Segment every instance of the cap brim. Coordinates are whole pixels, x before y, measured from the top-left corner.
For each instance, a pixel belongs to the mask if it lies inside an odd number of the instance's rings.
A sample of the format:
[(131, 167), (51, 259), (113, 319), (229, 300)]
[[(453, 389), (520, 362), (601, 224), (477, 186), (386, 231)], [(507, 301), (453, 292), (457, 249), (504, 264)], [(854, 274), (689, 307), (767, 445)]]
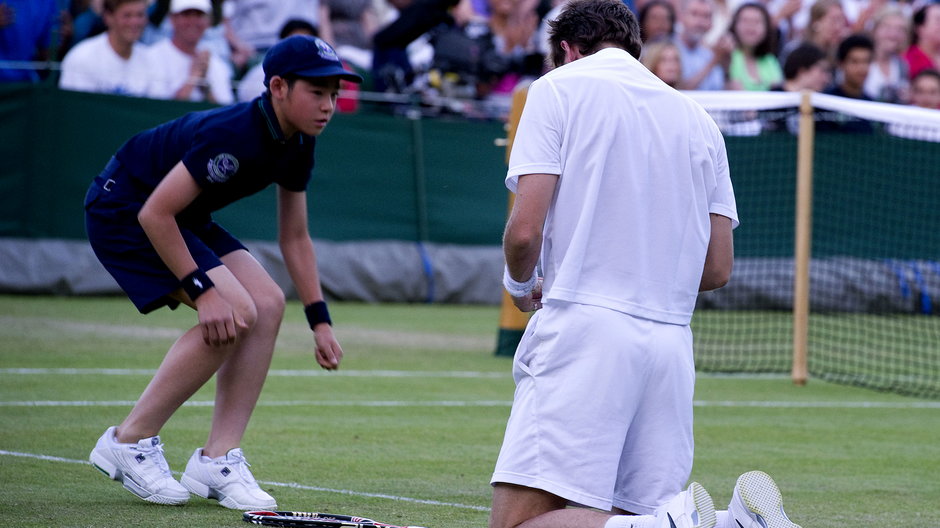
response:
[(300, 77), (309, 78), (318, 78), (335, 76), (347, 81), (358, 83), (362, 83), (363, 79), (360, 75), (340, 67), (331, 65), (318, 68), (294, 71), (290, 74)]

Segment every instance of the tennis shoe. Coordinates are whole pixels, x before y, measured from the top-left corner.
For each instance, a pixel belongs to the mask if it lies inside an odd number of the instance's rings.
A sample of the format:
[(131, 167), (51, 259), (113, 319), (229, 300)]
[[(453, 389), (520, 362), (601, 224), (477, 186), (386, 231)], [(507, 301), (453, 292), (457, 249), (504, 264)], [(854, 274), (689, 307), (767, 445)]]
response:
[(717, 521), (713, 500), (709, 494), (702, 485), (693, 481), (686, 490), (680, 493), (657, 510), (656, 514), (657, 528), (713, 528)]
[(800, 526), (790, 521), (783, 509), (782, 496), (776, 484), (769, 475), (761, 471), (751, 471), (743, 474), (738, 478), (728, 510), (736, 524), (736, 528), (800, 528)]
[(260, 488), (249, 469), (249, 464), (240, 448), (230, 449), (226, 455), (211, 459), (203, 455), (202, 448), (197, 448), (189, 461), (181, 480), (182, 485), (195, 495), (216, 500), (224, 507), (239, 510), (272, 510), (277, 507), (275, 499)]
[(142, 439), (136, 443), (128, 444), (117, 442), (114, 435), (116, 427), (112, 426), (105, 431), (90, 454), (89, 458), (94, 467), (115, 481), (121, 482), (127, 490), (146, 501), (160, 504), (177, 505), (186, 503), (190, 497), (188, 491), (173, 478), (163, 454), (163, 445), (158, 436)]

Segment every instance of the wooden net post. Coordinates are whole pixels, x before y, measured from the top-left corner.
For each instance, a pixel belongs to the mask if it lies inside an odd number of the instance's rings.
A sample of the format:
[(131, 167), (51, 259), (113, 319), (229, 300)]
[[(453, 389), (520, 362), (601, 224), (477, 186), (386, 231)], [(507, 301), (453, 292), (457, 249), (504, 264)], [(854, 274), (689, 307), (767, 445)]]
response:
[[(513, 356), (529, 319), (529, 314), (521, 312), (515, 307), (508, 293), (504, 289), (502, 296), (497, 342), (495, 356)], [(508, 163), (513, 141), (525, 103), (527, 94), (527, 87), (520, 87), (513, 93), (512, 104), (507, 123), (507, 133), (505, 158)], [(508, 213), (512, 210), (514, 198), (513, 194), (509, 192), (508, 207)]]
[(794, 257), (795, 265), (793, 308), (793, 356), (791, 377), (796, 385), (805, 385), (808, 378), (808, 345), (810, 298), (810, 271), (812, 232), (813, 153), (815, 124), (810, 91), (804, 91), (801, 98), (798, 144), (798, 155), (796, 197), (796, 224)]

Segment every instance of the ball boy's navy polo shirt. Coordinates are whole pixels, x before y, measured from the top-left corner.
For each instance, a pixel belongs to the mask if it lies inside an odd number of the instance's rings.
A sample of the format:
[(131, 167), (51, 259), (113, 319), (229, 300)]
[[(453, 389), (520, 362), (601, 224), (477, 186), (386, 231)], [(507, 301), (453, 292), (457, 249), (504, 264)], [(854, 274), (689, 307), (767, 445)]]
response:
[(285, 139), (268, 96), (261, 96), (252, 101), (212, 110), (191, 113), (136, 135), (126, 142), (115, 155), (113, 161), (95, 183), (105, 192), (90, 192), (86, 205), (94, 198), (106, 200), (110, 197), (140, 207), (164, 177), (181, 160), (203, 191), (177, 218), (181, 224), (201, 223), (207, 221), (211, 213), (239, 199), (256, 193), (274, 182), (290, 191), (300, 192), (306, 190), (314, 163), (315, 138), (299, 132)]
[(263, 96), (250, 102), (187, 115), (134, 136), (123, 145), (91, 185), (85, 199), (86, 227), (90, 243), (100, 261), (143, 314), (165, 305), (175, 307), (180, 303), (170, 295), (180, 287), (178, 279), (166, 266), (136, 218), (141, 207), (170, 170), (181, 160), (202, 190), (195, 200), (176, 217), (185, 243), (198, 267), (205, 271), (223, 264), (220, 257), (246, 247), (211, 219), (212, 212), (275, 183), (291, 191), (304, 191), (309, 181), (314, 161), (315, 138), (299, 133), (285, 139), (269, 99)]

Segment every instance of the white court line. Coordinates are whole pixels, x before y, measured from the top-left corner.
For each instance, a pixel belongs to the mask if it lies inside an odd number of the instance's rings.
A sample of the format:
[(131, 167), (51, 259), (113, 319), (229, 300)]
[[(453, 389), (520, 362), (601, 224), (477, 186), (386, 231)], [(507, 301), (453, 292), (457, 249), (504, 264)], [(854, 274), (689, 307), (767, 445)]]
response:
[[(273, 369), (269, 371), (268, 376), (283, 377), (373, 377), (398, 378), (475, 378), (490, 379), (511, 378), (510, 373), (506, 372), (448, 371), (404, 371), (382, 370), (336, 370), (338, 371)], [(0, 374), (25, 375), (101, 375), (123, 376), (130, 375), (152, 376), (157, 372), (153, 369), (82, 368), (0, 368)]]
[(694, 401), (693, 404), (697, 407), (745, 407), (768, 408), (822, 408), (843, 409), (856, 408), (901, 409), (940, 409), (940, 401), (910, 401), (888, 402), (856, 401), (836, 401), (832, 402), (818, 401)]
[[(411, 503), (458, 508), (480, 511), (491, 511), (488, 507), (445, 502), (426, 499), (421, 499), (387, 494), (373, 493), (305, 485), (297, 483), (287, 483), (259, 480), (258, 482), (265, 485), (312, 491), (331, 493), (361, 497), (378, 498)], [(0, 456), (9, 456), (47, 461), (78, 464), (86, 464), (90, 465), (90, 461), (73, 459), (37, 454), (0, 450)], [(178, 475), (182, 472), (174, 471), (173, 473)]]
[[(456, 378), (479, 379), (511, 379), (511, 373), (508, 369), (504, 372), (464, 371), (408, 371), (386, 370), (338, 370), (334, 371), (312, 370), (271, 369), (267, 375), (278, 377), (374, 377), (397, 378)], [(100, 375), (123, 376), (151, 376), (155, 374), (155, 369), (101, 368), (38, 368), (23, 367), (19, 368), (0, 368), (0, 375)], [(715, 379), (744, 379), (748, 380), (789, 379), (789, 375), (776, 373), (723, 373), (699, 372), (695, 374), (698, 378)]]
[[(810, 408), (841, 409), (940, 409), (940, 401), (908, 401), (889, 402), (855, 401), (724, 401), (697, 400), (693, 402), (694, 407), (731, 408), (776, 408), (787, 409)], [(490, 400), (470, 400), (466, 401), (452, 400), (402, 401), (398, 400), (366, 401), (340, 400), (305, 400), (265, 401), (258, 401), (258, 407), (300, 407), (304, 406), (319, 407), (509, 407), (512, 401)], [(136, 402), (129, 400), (101, 401), (79, 400), (67, 401), (45, 400), (17, 401), (0, 401), (0, 407), (132, 407)], [(212, 407), (214, 402), (210, 400), (190, 400), (182, 405), (190, 407)]]
[[(507, 407), (511, 405), (510, 401), (487, 400), (477, 401), (358, 401), (343, 400), (341, 401), (329, 400), (318, 401), (312, 400), (267, 401), (260, 400), (256, 406), (284, 407), (303, 406), (332, 407), (501, 407)], [(132, 406), (137, 402), (129, 400), (101, 401), (80, 400), (74, 401), (36, 400), (32, 401), (0, 401), (0, 407), (128, 407)], [(191, 400), (184, 403), (183, 406), (196, 407), (210, 407), (214, 405), (214, 400)]]

